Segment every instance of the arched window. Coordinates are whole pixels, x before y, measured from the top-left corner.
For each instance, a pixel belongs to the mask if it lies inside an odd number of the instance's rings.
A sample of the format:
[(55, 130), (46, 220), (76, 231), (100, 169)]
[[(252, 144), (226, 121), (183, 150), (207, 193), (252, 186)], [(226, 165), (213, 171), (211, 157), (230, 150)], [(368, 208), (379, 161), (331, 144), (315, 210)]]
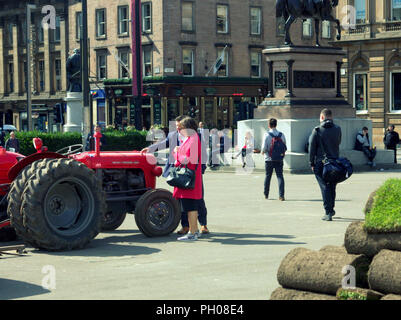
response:
[(398, 54), (391, 58), (389, 63), (390, 77), (390, 112), (401, 112), (401, 58)]
[(358, 113), (363, 113), (368, 111), (368, 64), (364, 58), (360, 57), (355, 60), (352, 64), (353, 86), (353, 106)]

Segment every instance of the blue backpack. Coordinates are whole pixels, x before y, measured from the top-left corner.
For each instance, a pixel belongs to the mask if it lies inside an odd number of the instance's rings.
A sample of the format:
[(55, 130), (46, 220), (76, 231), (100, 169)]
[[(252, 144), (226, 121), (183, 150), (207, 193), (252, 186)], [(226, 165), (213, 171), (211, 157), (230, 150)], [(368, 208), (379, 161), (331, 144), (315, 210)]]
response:
[(281, 138), (282, 137), (282, 133), (280, 132), (278, 136), (273, 135), (270, 131), (269, 134), (272, 138), (271, 144), (270, 146), (269, 155), (273, 162), (274, 161), (281, 161), (284, 159), (285, 153), (287, 150), (287, 148), (285, 144)]

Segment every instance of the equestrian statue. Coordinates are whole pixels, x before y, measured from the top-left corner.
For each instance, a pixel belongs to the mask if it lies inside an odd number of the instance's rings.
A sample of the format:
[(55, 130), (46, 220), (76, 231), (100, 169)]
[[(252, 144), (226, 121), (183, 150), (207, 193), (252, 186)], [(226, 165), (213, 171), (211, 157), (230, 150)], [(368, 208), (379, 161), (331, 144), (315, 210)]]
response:
[(285, 44), (290, 46), (294, 45), (292, 44), (289, 31), (292, 24), (298, 17), (304, 20), (311, 18), (315, 20), (316, 46), (320, 46), (319, 41), (319, 37), (320, 21), (330, 21), (336, 23), (337, 33), (337, 40), (341, 40), (341, 28), (340, 21), (332, 16), (332, 9), (338, 6), (339, 0), (276, 0), (276, 17), (279, 18), (283, 17), (285, 22)]

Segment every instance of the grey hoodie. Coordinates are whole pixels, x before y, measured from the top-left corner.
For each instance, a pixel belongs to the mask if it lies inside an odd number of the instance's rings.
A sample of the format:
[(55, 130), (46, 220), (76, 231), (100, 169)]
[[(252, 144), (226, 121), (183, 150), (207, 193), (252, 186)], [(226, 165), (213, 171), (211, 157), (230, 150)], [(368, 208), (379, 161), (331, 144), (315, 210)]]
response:
[(310, 165), (313, 166), (319, 161), (323, 160), (325, 155), (320, 144), (318, 134), (318, 130), (321, 138), (322, 143), (325, 150), (328, 158), (339, 158), (339, 148), (341, 141), (341, 128), (333, 123), (333, 121), (328, 119), (321, 122), (320, 126), (314, 128), (310, 136), (309, 141), (309, 147)]

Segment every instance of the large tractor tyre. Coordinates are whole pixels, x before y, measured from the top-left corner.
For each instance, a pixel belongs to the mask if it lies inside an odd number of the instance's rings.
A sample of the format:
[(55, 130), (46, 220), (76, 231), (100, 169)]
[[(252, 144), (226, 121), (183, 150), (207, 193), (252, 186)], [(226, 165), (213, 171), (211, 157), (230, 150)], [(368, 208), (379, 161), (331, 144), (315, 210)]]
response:
[(24, 168), (14, 180), (11, 185), (7, 197), (8, 206), (7, 209), (7, 213), (10, 218), (11, 226), (15, 229), (17, 236), (25, 238), (29, 236), (26, 229), (23, 225), (23, 220), (22, 215), (20, 211), (22, 202), (22, 195), (25, 188), (28, 180), (32, 175), (36, 171), (47, 163), (45, 160), (41, 159), (41, 160), (36, 161)]
[(34, 247), (50, 251), (72, 250), (85, 247), (100, 232), (106, 206), (105, 197), (100, 180), (96, 177), (95, 172), (79, 162), (69, 159), (48, 160), (45, 166), (36, 171), (29, 179), (23, 194), (21, 210), (24, 225), (29, 236), (23, 239)]
[(181, 218), (181, 212), (179, 202), (173, 198), (171, 192), (163, 189), (157, 189), (153, 190), (150, 190), (141, 196), (136, 205), (135, 212), (135, 221), (140, 231), (144, 234), (149, 237), (165, 236), (173, 232), (177, 228)]
[(115, 212), (109, 211), (111, 212), (106, 212), (106, 213), (102, 221), (101, 230), (104, 231), (111, 231), (115, 230), (121, 226), (124, 221), (126, 217), (126, 213)]

